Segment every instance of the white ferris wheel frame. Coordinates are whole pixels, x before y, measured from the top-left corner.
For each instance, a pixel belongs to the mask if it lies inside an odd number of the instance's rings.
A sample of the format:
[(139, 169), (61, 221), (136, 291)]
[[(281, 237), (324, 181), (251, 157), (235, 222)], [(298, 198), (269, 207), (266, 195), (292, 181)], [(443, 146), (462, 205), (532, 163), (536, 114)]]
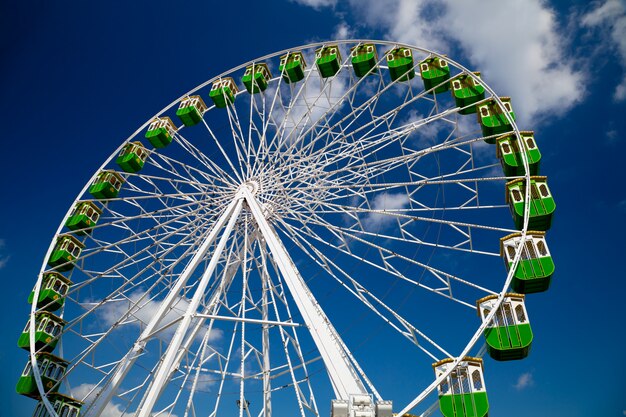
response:
[[(264, 215), (263, 210), (254, 195), (254, 186), (245, 182), (232, 162), (227, 158), (236, 177), (230, 179), (243, 183), (237, 196), (224, 211), (192, 260), (186, 267), (180, 281), (168, 295), (169, 299), (162, 303), (156, 319), (151, 321), (137, 341), (134, 349), (124, 358), (129, 368), (140, 352), (143, 344), (156, 332), (161, 331), (158, 327), (161, 318), (176, 295), (188, 276), (187, 272), (195, 269), (217, 237), (219, 232), (224, 228), (219, 244), (203, 277), (204, 285), (212, 273), (220, 253), (224, 250), (226, 240), (244, 203), (250, 208), (272, 255), (275, 259), (297, 304), (320, 351), (330, 377), (337, 398), (345, 399), (352, 394), (368, 394), (367, 387), (374, 390), (376, 398), (381, 398), (358, 365), (352, 355), (330, 323), (307, 287), (277, 234)], [(452, 365), (409, 403), (397, 413), (403, 415), (420, 403), (440, 384), (476, 344), (495, 315), (511, 282), (523, 250), (523, 245), (519, 245), (494, 307), (478, 327), (464, 349), (457, 355), (450, 355), (455, 359)], [(173, 101), (154, 116), (161, 115), (187, 97), (216, 81), (253, 64), (288, 53), (333, 44), (356, 44), (371, 43), (393, 47), (403, 47), (441, 58), (445, 57), (431, 50), (401, 43), (376, 40), (354, 39), (332, 42), (320, 42), (282, 50), (245, 63), (212, 78)], [(162, 365), (157, 374), (156, 381), (150, 388), (150, 392), (144, 399), (139, 417), (149, 416), (160, 391), (171, 375), (172, 365), (177, 359), (178, 349), (168, 349)], [(149, 119), (121, 144), (93, 175), (83, 188), (61, 222), (55, 236), (61, 235), (72, 208), (86, 191), (101, 170), (105, 169), (128, 142), (146, 129), (153, 119)], [(45, 392), (37, 362), (35, 340), (37, 303), (33, 302), (30, 314), (30, 359), (37, 388), (41, 393)], [(217, 318), (209, 313), (203, 315), (194, 313), (199, 301), (194, 300), (185, 314), (170, 346), (178, 346), (191, 340), (183, 340), (193, 317)], [(110, 399), (125, 374), (123, 365), (96, 402), (95, 415), (99, 415)], [(461, 64), (445, 56), (446, 60), (483, 86), (500, 107), (504, 109), (504, 103), (492, 89)], [(41, 288), (43, 272), (47, 269), (46, 262), (52, 252), (55, 242), (54, 238), (46, 253), (34, 291), (34, 300), (38, 299)], [(519, 143), (525, 147), (515, 120), (508, 113), (504, 113)], [(528, 228), (530, 205), (526, 204), (521, 238), (525, 239)], [(526, 184), (530, 184), (529, 164), (525, 152), (521, 152)], [(51, 416), (56, 416), (55, 409), (44, 394), (41, 399)], [(530, 187), (525, 187), (525, 202), (530, 200)], [(280, 322), (284, 326), (300, 326), (292, 322)], [(421, 415), (428, 415), (436, 408), (432, 406)], [(270, 80), (280, 82), (280, 75)], [(225, 153), (216, 139), (217, 146)]]

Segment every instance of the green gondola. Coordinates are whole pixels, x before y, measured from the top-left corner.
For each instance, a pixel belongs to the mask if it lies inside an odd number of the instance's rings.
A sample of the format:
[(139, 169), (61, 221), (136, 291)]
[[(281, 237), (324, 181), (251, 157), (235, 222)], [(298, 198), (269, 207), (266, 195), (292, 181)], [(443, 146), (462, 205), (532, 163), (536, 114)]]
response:
[(392, 81), (397, 81), (404, 82), (414, 78), (415, 74), (413, 57), (411, 49), (400, 47), (387, 52), (386, 57), (388, 67)]
[(89, 189), (89, 193), (96, 199), (105, 199), (116, 198), (125, 180), (121, 175), (114, 171), (108, 170), (104, 170), (99, 173)]
[(157, 117), (151, 122), (145, 135), (145, 136), (155, 148), (164, 148), (172, 142), (175, 133), (177, 128), (169, 117)]
[[(66, 321), (49, 312), (43, 311), (39, 311), (35, 313), (35, 350), (39, 352), (52, 352), (56, 346)], [(30, 320), (29, 320), (18, 340), (18, 346), (26, 350), (30, 350)]]
[(65, 226), (79, 235), (83, 235), (91, 233), (92, 229), (97, 223), (102, 212), (102, 211), (93, 201), (83, 201), (76, 204), (65, 224)]
[[(459, 113), (464, 115), (476, 113), (476, 107), (474, 104), (484, 99), (485, 97), (485, 90), (483, 85), (468, 74), (466, 73), (456, 77), (451, 81), (452, 91), (456, 106), (460, 108)], [(480, 72), (474, 72), (473, 75), (480, 79)]]
[[(481, 358), (464, 357), (454, 369), (449, 374), (438, 387), (439, 405), (441, 413), (445, 417), (484, 417), (488, 416), (489, 406), (486, 389), (485, 388), (483, 370), (483, 362)], [(433, 364), (436, 376), (438, 377), (448, 371), (454, 360), (449, 357)]]
[[(513, 132), (496, 138), (496, 149), (497, 157), (500, 159), (504, 174), (507, 176), (521, 176), (525, 174), (525, 170), (523, 164), (520, 147), (516, 136)], [(534, 138), (534, 132), (530, 131), (521, 131), (520, 135), (525, 145), (524, 149), (529, 166), (530, 175), (538, 175), (540, 166), (541, 154)]]
[(124, 172), (134, 173), (140, 171), (143, 167), (149, 155), (148, 151), (140, 141), (126, 143), (116, 160), (116, 162)]
[[(543, 176), (531, 176), (530, 205), (530, 215), (528, 229), (542, 231), (550, 230), (554, 211), (556, 207), (554, 199), (547, 185), (547, 177)], [(520, 178), (506, 183), (506, 200), (510, 207), (514, 219), (515, 225), (518, 230), (522, 230), (525, 202), (525, 178)]]
[[(555, 266), (547, 245), (545, 237), (545, 232), (535, 231), (528, 231), (526, 237), (520, 260), (518, 264), (512, 281), (511, 286), (515, 292), (525, 294), (546, 291), (549, 287)], [(521, 233), (515, 233), (500, 239), (500, 253), (508, 270), (514, 261), (516, 251), (522, 242)]]
[(294, 83), (302, 80), (305, 75), (306, 64), (304, 56), (301, 52), (292, 52), (280, 57), (279, 71), (282, 75), (283, 79), (286, 83)]
[(326, 78), (334, 76), (339, 70), (341, 66), (341, 61), (342, 59), (337, 45), (329, 45), (318, 49), (315, 51), (316, 55), (316, 65), (322, 78)]
[[(71, 397), (58, 393), (52, 393), (48, 395), (48, 400), (51, 402), (54, 409), (59, 417), (79, 417), (83, 402), (77, 400)], [(43, 402), (39, 402), (36, 407), (33, 417), (50, 417), (50, 416)]]
[[(518, 360), (527, 357), (531, 347), (533, 336), (527, 312), (524, 303), (524, 294), (507, 293), (500, 307), (494, 316), (493, 321), (489, 324), (484, 333), (488, 352), (492, 358), (499, 361)], [(489, 313), (494, 307), (499, 295), (490, 295), (477, 301), (478, 313), (482, 320), (484, 321)]]
[(505, 110), (514, 121), (515, 119), (515, 115), (512, 109), (511, 101), (510, 97), (500, 97), (500, 99), (504, 105), (504, 111), (494, 99), (489, 100), (477, 106), (477, 112), (478, 121), (481, 127), (483, 136), (487, 137), (484, 141), (491, 144), (495, 144), (496, 140), (493, 136), (503, 134), (512, 131), (512, 127), (510, 121), (506, 118)]
[[(56, 272), (44, 272), (42, 282), (37, 303), (37, 309), (53, 312), (63, 307), (66, 293), (73, 282)], [(28, 303), (32, 304), (34, 297), (34, 288), (28, 298)]]
[(233, 78), (229, 77), (224, 77), (226, 78), (219, 79), (213, 83), (209, 96), (212, 100), (214, 104), (217, 108), (224, 108), (229, 105), (231, 105), (235, 102), (236, 94), (238, 93), (238, 89), (235, 82)]
[(446, 60), (435, 56), (426, 59), (420, 62), (420, 74), (423, 81), (425, 90), (430, 94), (437, 93), (447, 92), (450, 87), (450, 83), (447, 81), (450, 77), (450, 69)]
[[(37, 354), (37, 359), (38, 367), (44, 389), (48, 392), (56, 390), (61, 380), (65, 374), (69, 362), (52, 354), (44, 352)], [(36, 399), (40, 399), (41, 397), (34, 378), (31, 361), (29, 360), (16, 386), (16, 393)]]
[(245, 86), (248, 93), (253, 94), (265, 91), (271, 78), (271, 74), (266, 63), (256, 63), (247, 67), (242, 78), (242, 81)]
[(189, 96), (182, 99), (178, 108), (176, 114), (184, 125), (189, 127), (197, 124), (201, 121), (203, 116), (207, 109), (206, 105), (202, 98), (198, 95)]
[(84, 244), (71, 235), (67, 234), (58, 236), (55, 246), (48, 260), (48, 265), (53, 268), (58, 272), (68, 271), (73, 269), (75, 260), (79, 257), (84, 246)]
[(351, 48), (351, 61), (356, 77), (362, 77), (366, 75), (372, 75), (378, 72), (377, 63), (378, 60), (376, 48), (374, 44), (361, 44)]

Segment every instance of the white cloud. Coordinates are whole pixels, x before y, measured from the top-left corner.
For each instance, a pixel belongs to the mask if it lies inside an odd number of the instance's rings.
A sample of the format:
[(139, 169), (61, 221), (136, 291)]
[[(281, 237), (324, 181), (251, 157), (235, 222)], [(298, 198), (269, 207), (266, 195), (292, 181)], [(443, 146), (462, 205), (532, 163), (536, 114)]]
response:
[[(71, 389), (71, 396), (86, 403), (90, 403), (98, 390), (93, 389), (97, 386), (94, 384), (85, 383)], [(111, 402), (109, 402), (100, 415), (100, 417), (121, 417), (122, 415), (129, 416), (134, 415), (137, 411), (129, 411), (125, 412), (122, 405)], [(174, 413), (170, 417), (177, 417)], [(154, 412), (152, 415), (156, 415)]]
[(354, 37), (354, 32), (352, 28), (345, 22), (342, 22), (335, 27), (335, 32), (333, 35), (333, 39), (338, 40), (349, 39)]
[[(402, 209), (408, 206), (409, 202), (409, 196), (405, 193), (393, 193), (383, 192), (374, 197), (371, 202), (371, 209), (381, 211)], [(395, 220), (395, 216), (382, 213), (368, 213), (365, 217), (362, 222), (365, 230), (379, 230), (387, 226)]]
[(323, 7), (334, 6), (337, 4), (337, 0), (290, 0), (294, 2), (302, 5), (311, 7), (315, 9), (319, 9)]
[(617, 130), (615, 129), (610, 129), (605, 132), (606, 142), (609, 145), (614, 145), (618, 143), (621, 139)]
[[(71, 389), (71, 396), (86, 403), (90, 403), (97, 392), (98, 391), (93, 389), (97, 386), (94, 384), (84, 383)], [(111, 402), (106, 405), (100, 417), (121, 417), (124, 411), (120, 404), (116, 404)]]
[(432, 0), (349, 0), (354, 13), (371, 26), (377, 28), (382, 28), (388, 32), (387, 36), (391, 39), (432, 49), (445, 49), (446, 41), (442, 34), (439, 20), (432, 10), (441, 10), (441, 4)]
[(526, 372), (519, 376), (518, 380), (514, 386), (514, 388), (518, 390), (522, 390), (529, 387), (534, 385), (534, 380), (531, 372)]
[(586, 75), (572, 58), (564, 55), (565, 39), (559, 35), (559, 29), (553, 10), (547, 6), (545, 0), (513, 0), (505, 2), (498, 0), (445, 0), (439, 3), (432, 0), (349, 0), (349, 8), (356, 18), (374, 28), (383, 29), (387, 38), (445, 53), (458, 48), (463, 51), (471, 63), (471, 69), (481, 71), (487, 83), (501, 96), (511, 96), (515, 110), (522, 128), (535, 125), (540, 120), (565, 113), (584, 98)]
[(411, 125), (415, 124), (420, 126), (419, 128), (414, 130), (411, 134), (416, 137), (416, 144), (419, 149), (429, 147), (441, 141), (440, 134), (444, 129), (448, 128), (446, 133), (449, 133), (449, 129), (450, 125), (446, 125), (446, 122), (442, 120), (433, 121), (428, 123), (424, 122), (425, 116), (413, 108), (407, 114), (406, 119), (402, 121), (401, 125)]
[(615, 48), (620, 59), (623, 72), (621, 81), (616, 87), (613, 98), (617, 101), (622, 101), (626, 99), (626, 6), (621, 0), (607, 0), (603, 3), (599, 2), (594, 3), (597, 7), (582, 17), (581, 21), (582, 25), (591, 28), (598, 28), (604, 31), (607, 42), (598, 42), (599, 48), (603, 48), (608, 44), (611, 48)]
[(499, 95), (512, 97), (512, 103), (523, 127), (535, 118), (544, 119), (556, 114), (563, 114), (582, 99), (585, 93), (584, 84), (585, 74), (576, 68), (576, 63), (564, 54), (565, 41), (559, 35), (554, 13), (542, 0), (518, 0), (505, 2), (477, 0), (454, 2), (447, 0), (448, 7), (445, 22), (450, 31), (449, 35), (455, 38), (477, 70), (482, 70), (485, 80)]
[(4, 268), (8, 262), (10, 258), (10, 255), (5, 254), (4, 251), (6, 247), (6, 240), (4, 239), (0, 239), (0, 269)]
[[(157, 301), (142, 299), (146, 291), (139, 290), (132, 293), (128, 296), (129, 300), (111, 301), (108, 302), (98, 309), (99, 318), (104, 321), (106, 325), (111, 326), (116, 322), (131, 309), (132, 317), (140, 321), (134, 323), (138, 326), (140, 323), (146, 325), (155, 316), (161, 304), (161, 301)], [(177, 318), (185, 312), (189, 305), (190, 301), (184, 297), (179, 297), (173, 304), (173, 308), (169, 311), (161, 321), (161, 325), (166, 324)], [(212, 341), (221, 339), (223, 332), (219, 329), (213, 329), (209, 338)], [(176, 329), (176, 324), (162, 331), (162, 336), (168, 338), (172, 336)], [(196, 338), (202, 338), (203, 334), (200, 331)]]

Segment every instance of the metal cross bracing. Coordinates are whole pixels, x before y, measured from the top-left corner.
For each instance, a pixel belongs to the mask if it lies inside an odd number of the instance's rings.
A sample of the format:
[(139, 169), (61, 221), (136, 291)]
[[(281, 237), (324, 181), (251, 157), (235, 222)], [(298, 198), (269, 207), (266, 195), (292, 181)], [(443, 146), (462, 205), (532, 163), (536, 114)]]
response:
[[(97, 202), (103, 212), (92, 232), (79, 238), (86, 246), (68, 277), (73, 281), (62, 315), (67, 321), (57, 352), (71, 363), (63, 384), (66, 392), (87, 401), (80, 415), (87, 417), (117, 411), (139, 416), (281, 415), (281, 404), (291, 403), (302, 416), (327, 413), (328, 398), (349, 400), (356, 394), (370, 394), (375, 401), (395, 399), (395, 393), (376, 381), (375, 361), (367, 356), (361, 360), (362, 340), (375, 337), (376, 331), (358, 320), (345, 321), (342, 314), (355, 310), (388, 329), (380, 332), (396, 343), (409, 342), (426, 374), (431, 362), (472, 348), (480, 324), (467, 326), (475, 316), (475, 300), (488, 294), (502, 294), (507, 273), (488, 272), (500, 269), (498, 238), (514, 231), (503, 196), (504, 177), (473, 116), (462, 116), (451, 99), (425, 91), (418, 76), (410, 83), (390, 82), (385, 73), (385, 58), (379, 49), (378, 72), (359, 78), (352, 73), (348, 43), (341, 43), (342, 67), (335, 76), (322, 80), (312, 62), (313, 45), (302, 49), (308, 65), (303, 81), (287, 84), (280, 74), (274, 74), (265, 93), (250, 95), (242, 87), (233, 105), (221, 110), (211, 106), (197, 127), (179, 127), (169, 147), (152, 150), (143, 170), (122, 174), (125, 180), (120, 196)], [(404, 398), (428, 416), (433, 384), (421, 391), (417, 402)], [(327, 286), (344, 295), (338, 308), (332, 295), (319, 294)], [(452, 319), (423, 320), (433, 311), (445, 311)], [(432, 52), (414, 48), (415, 63)], [(211, 80), (184, 96), (205, 92)], [(121, 146), (102, 167), (111, 169)], [(86, 185), (77, 200), (90, 200)], [(219, 77), (238, 76), (243, 66)], [(395, 46), (390, 43), (378, 43), (379, 48)], [(486, 100), (495, 97), (489, 88)]]

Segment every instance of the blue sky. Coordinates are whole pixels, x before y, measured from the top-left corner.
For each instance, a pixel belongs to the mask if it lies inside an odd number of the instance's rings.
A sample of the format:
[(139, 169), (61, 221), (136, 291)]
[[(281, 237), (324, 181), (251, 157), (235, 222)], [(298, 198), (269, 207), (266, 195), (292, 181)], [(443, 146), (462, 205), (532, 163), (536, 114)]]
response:
[(491, 1), (357, 0), (342, 2), (330, 0), (273, 1), (269, 2), (186, 2), (183, 6), (168, 2), (71, 2), (57, 8), (46, 2), (22, 2), (4, 6), (0, 18), (1, 84), (4, 151), (0, 153), (2, 200), (0, 222), (0, 277), (8, 290), (2, 316), (4, 332), (0, 354), (3, 369), (0, 385), (6, 416), (29, 416), (34, 403), (15, 394), (13, 388), (27, 356), (14, 344), (28, 314), (27, 298), (50, 241), (69, 205), (97, 167), (128, 135), (170, 101), (214, 75), (264, 54), (312, 42), (341, 38), (364, 38), (396, 40), (446, 53), (469, 68), (482, 71), (484, 80), (499, 94), (513, 97), (520, 124), (535, 131), (543, 153), (542, 172), (550, 177), (550, 187), (557, 200), (557, 214), (549, 237), (557, 271), (550, 292), (533, 296), (528, 305), (532, 312), (535, 341), (531, 356), (521, 363), (489, 364), (487, 383), (494, 416), (626, 416), (624, 349), (626, 345), (623, 259), (626, 248), (626, 191), (622, 166), (626, 145), (626, 5), (618, 0), (588, 1)]

